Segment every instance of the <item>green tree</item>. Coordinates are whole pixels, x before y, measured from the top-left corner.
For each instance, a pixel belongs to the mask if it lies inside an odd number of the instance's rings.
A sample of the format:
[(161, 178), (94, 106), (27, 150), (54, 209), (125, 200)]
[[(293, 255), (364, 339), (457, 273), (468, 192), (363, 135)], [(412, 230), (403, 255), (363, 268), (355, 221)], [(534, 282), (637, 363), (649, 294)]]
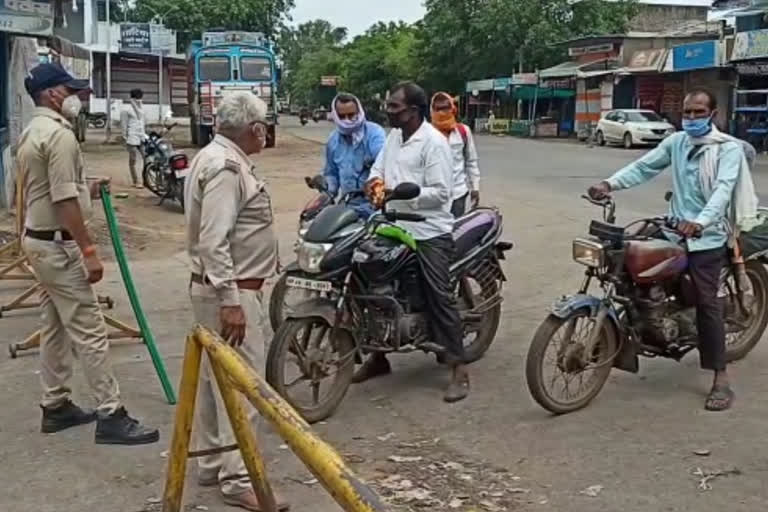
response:
[(200, 0), (137, 0), (128, 14), (130, 21), (150, 21), (161, 15), (166, 26), (177, 31), (180, 46), (186, 46), (190, 41), (198, 38), (203, 31), (213, 28), (223, 28), (229, 30), (237, 30), (262, 32), (270, 38), (276, 37), (288, 16), (289, 11), (294, 7), (294, 0), (232, 0), (222, 1)]
[(496, 76), (508, 76), (521, 68), (527, 71), (549, 66), (565, 58), (564, 49), (553, 44), (575, 37), (590, 34), (620, 33), (625, 31), (629, 22), (636, 12), (635, 0), (620, 0), (613, 2), (596, 0), (426, 0), (427, 13), (419, 25), (419, 51), (428, 85), (461, 91), (465, 80)]
[[(334, 69), (338, 67), (324, 50), (339, 49), (347, 35), (347, 29), (342, 27), (335, 27), (325, 20), (314, 20), (302, 24), (295, 28), (291, 27), (283, 27), (278, 38), (278, 47), (285, 71), (281, 89), (288, 92), (298, 100), (305, 101), (309, 100), (310, 89), (318, 84), (309, 84), (308, 77), (309, 70), (305, 69), (300, 78), (302, 68), (311, 67), (313, 74), (319, 64), (324, 62)], [(302, 61), (310, 55), (318, 52), (306, 66), (302, 66)], [(320, 72), (317, 80), (319, 84), (319, 76), (335, 74), (330, 72)]]
[(386, 91), (398, 81), (419, 79), (419, 67), (415, 50), (417, 42), (417, 33), (414, 27), (401, 22), (399, 23), (379, 23), (373, 26), (363, 35), (357, 37), (344, 48), (343, 55), (344, 64), (342, 76), (342, 88), (355, 94), (365, 101), (369, 100), (378, 94), (383, 96)]

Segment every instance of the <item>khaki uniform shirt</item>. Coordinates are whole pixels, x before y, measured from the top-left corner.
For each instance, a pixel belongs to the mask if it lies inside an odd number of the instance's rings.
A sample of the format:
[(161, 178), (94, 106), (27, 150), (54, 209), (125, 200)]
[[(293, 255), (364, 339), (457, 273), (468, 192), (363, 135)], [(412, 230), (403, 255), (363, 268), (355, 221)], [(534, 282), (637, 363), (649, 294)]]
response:
[(48, 108), (37, 107), (29, 124), (20, 137), (17, 153), (17, 157), (25, 201), (25, 227), (37, 230), (59, 230), (63, 228), (57, 217), (53, 204), (64, 200), (77, 198), (85, 220), (90, 216), (92, 206), (84, 169), (84, 163), (79, 144), (70, 124), (63, 116)]
[(222, 306), (239, 305), (240, 299), (236, 280), (267, 278), (274, 274), (277, 260), (277, 242), (273, 227), (273, 212), (265, 181), (260, 177), (248, 156), (235, 144), (224, 136), (216, 135), (213, 141), (200, 151), (192, 161), (190, 172), (185, 184), (185, 205), (187, 247), (193, 273), (205, 276), (216, 290)]

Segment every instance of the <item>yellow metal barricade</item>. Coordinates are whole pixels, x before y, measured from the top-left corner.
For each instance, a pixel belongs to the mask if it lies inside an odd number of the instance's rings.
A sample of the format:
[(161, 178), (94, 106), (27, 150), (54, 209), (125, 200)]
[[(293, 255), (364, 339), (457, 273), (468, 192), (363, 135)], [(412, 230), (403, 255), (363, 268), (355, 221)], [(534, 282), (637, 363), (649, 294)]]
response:
[(259, 501), (265, 511), (277, 512), (275, 501), (253, 430), (242, 406), (238, 392), (242, 393), (265, 419), (271, 423), (277, 432), (341, 507), (346, 512), (382, 512), (390, 510), (372, 489), (359, 479), (347, 466), (340, 455), (329, 445), (318, 437), (292, 407), (286, 402), (229, 346), (215, 334), (202, 327), (197, 327), (187, 339), (172, 443), (163, 502), (163, 512), (181, 512), (187, 458), (211, 454), (211, 450), (191, 453), (189, 449), (203, 351), (207, 354), (230, 419), (237, 445), (219, 448), (215, 452), (240, 449)]

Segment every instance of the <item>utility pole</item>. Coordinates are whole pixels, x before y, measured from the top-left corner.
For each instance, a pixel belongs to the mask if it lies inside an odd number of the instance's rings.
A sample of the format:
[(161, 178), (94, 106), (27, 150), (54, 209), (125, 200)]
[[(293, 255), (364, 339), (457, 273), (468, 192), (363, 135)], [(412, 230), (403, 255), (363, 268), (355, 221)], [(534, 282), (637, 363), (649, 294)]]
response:
[(111, 32), (110, 5), (111, 0), (106, 0), (107, 41), (106, 62), (106, 121), (106, 141), (109, 142), (111, 138), (112, 119), (111, 112)]

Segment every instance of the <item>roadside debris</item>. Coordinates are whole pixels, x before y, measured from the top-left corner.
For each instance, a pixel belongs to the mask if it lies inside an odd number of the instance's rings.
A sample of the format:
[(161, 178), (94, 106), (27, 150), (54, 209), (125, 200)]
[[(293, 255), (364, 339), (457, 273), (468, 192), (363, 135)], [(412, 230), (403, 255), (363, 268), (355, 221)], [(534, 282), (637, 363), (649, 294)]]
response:
[(722, 470), (705, 470), (699, 467), (698, 467), (691, 473), (695, 476), (699, 478), (698, 489), (701, 491), (708, 491), (712, 490), (711, 481), (719, 477), (728, 476), (737, 476), (742, 474), (741, 470), (737, 468), (733, 468)]
[(580, 490), (580, 494), (590, 497), (597, 497), (601, 493), (604, 488), (602, 485), (592, 485), (581, 491)]

